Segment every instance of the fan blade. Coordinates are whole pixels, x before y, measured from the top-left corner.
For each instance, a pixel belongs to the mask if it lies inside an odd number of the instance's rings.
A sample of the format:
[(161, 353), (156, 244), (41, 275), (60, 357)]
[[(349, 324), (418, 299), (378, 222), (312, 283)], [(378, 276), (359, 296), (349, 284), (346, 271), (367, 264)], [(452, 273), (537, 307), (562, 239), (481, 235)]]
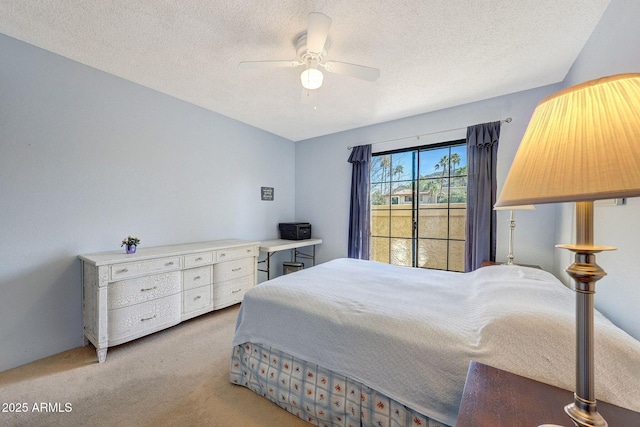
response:
[(376, 68), (336, 61), (328, 61), (322, 66), (329, 72), (345, 75), (369, 81), (376, 81), (380, 75), (380, 70)]
[(269, 68), (290, 68), (299, 66), (304, 64), (296, 60), (268, 60), (266, 61), (244, 61), (239, 63), (239, 67), (246, 69)]
[(309, 14), (307, 34), (307, 49), (309, 52), (318, 54), (322, 53), (328, 34), (331, 23), (331, 18), (321, 13), (314, 12)]

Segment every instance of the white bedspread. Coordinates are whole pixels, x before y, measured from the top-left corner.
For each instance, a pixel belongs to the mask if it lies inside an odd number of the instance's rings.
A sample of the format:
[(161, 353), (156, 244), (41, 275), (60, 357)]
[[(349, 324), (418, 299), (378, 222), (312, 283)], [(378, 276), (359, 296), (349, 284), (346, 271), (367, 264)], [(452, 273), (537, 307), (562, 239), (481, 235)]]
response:
[[(455, 423), (469, 363), (473, 360), (574, 391), (575, 359), (575, 295), (550, 274), (541, 270), (516, 266), (494, 266), (466, 274), (409, 268), (352, 259), (338, 259), (263, 283), (246, 293), (240, 311), (234, 345), (250, 342), (268, 345), (352, 378), (429, 417), (450, 425)], [(596, 398), (640, 411), (640, 343), (596, 312)]]

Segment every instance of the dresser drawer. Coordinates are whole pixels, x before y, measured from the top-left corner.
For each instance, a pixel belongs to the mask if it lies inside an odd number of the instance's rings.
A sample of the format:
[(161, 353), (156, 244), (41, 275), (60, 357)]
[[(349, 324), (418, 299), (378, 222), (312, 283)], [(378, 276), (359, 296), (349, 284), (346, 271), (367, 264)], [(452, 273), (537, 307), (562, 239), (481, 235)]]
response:
[(200, 314), (213, 310), (212, 297), (212, 286), (208, 285), (186, 291), (183, 294), (183, 299), (182, 316), (183, 320), (194, 316), (191, 315)]
[(241, 258), (248, 257), (252, 257), (256, 256), (257, 246), (243, 246), (234, 248), (218, 250), (216, 253), (216, 262), (222, 262)]
[(221, 282), (252, 274), (255, 272), (255, 258), (243, 258), (232, 261), (215, 264), (213, 268), (213, 275), (214, 283)]
[(246, 292), (254, 286), (254, 275), (249, 275), (240, 278), (218, 283), (219, 282), (214, 282), (213, 289), (213, 303), (214, 309), (222, 308), (231, 305), (241, 302)]
[(174, 257), (168, 257), (118, 264), (114, 264), (110, 266), (110, 277), (111, 281), (121, 280), (127, 278), (150, 274), (172, 271), (181, 269), (182, 264), (181, 262), (182, 256), (176, 256)]
[(212, 283), (212, 266), (205, 266), (207, 267), (191, 268), (193, 269), (183, 270), (183, 290), (187, 290), (202, 286), (207, 285)]
[(182, 297), (181, 293), (172, 295), (139, 304), (108, 311), (108, 315), (109, 345), (115, 345), (160, 329), (170, 325), (179, 323), (181, 319)]
[(214, 261), (214, 256), (215, 254), (212, 250), (207, 252), (202, 252), (193, 254), (185, 255), (184, 258), (184, 268), (189, 268), (196, 267), (204, 265), (212, 264)]
[(176, 271), (168, 273), (151, 275), (116, 282), (108, 284), (108, 309), (112, 310), (152, 300), (173, 294), (180, 293), (182, 289), (181, 272)]

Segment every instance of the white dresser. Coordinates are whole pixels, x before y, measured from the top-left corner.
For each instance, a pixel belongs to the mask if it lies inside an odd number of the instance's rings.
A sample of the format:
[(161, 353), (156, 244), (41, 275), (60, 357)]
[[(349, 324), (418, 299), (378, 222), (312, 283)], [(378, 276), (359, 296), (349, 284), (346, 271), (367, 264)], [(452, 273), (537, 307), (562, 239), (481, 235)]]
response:
[(169, 327), (196, 316), (241, 302), (246, 291), (257, 284), (257, 259), (259, 252), (259, 242), (230, 239), (223, 240), (156, 247), (140, 247), (135, 254), (125, 254), (124, 250), (120, 251), (81, 255), (83, 279), (83, 317), (85, 344), (89, 341), (96, 347), (99, 362), (105, 362), (108, 347), (120, 344)]

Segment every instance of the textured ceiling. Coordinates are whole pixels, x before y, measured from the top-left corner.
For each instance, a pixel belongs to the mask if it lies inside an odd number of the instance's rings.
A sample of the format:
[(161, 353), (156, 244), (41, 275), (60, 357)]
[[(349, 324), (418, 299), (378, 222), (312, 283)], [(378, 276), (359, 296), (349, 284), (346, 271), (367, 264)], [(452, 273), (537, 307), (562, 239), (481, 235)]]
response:
[[(0, 0), (0, 32), (66, 57), (295, 141), (445, 108), (562, 81), (611, 0), (394, 0), (326, 0), (322, 1), (288, 0), (261, 1), (257, 0), (49, 0)], [(326, 72), (324, 84), (310, 104), (301, 104), (300, 69), (245, 70), (238, 67), (240, 61), (296, 59), (295, 38), (306, 29), (309, 12), (321, 12), (332, 18), (327, 59), (379, 68), (382, 76), (374, 83)]]

